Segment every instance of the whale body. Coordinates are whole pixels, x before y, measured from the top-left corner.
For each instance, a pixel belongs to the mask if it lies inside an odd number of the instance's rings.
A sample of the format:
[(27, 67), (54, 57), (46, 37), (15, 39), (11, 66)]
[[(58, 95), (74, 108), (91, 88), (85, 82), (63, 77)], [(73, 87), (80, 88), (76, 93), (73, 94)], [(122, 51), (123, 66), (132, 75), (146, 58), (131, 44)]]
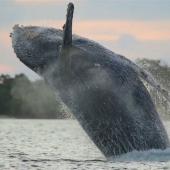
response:
[(76, 35), (72, 35), (72, 20), (74, 5), (69, 3), (66, 23), (64, 26), (64, 30), (34, 26), (14, 26), (12, 35), (11, 33), (13, 48), (18, 58), (27, 66), (45, 79), (48, 84), (59, 93), (60, 96), (63, 101), (70, 109), (83, 128), (92, 140), (104, 155), (108, 157), (125, 153), (135, 150), (164, 149), (169, 146), (169, 140), (167, 134), (149, 94), (149, 93), (137, 73), (131, 65), (129, 65), (126, 58), (111, 51), (94, 41)]

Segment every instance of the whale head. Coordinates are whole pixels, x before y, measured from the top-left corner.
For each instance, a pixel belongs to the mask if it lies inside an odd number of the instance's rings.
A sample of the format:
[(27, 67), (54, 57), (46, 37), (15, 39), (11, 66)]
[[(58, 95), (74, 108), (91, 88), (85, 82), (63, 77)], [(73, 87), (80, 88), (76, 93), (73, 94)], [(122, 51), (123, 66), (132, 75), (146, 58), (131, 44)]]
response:
[[(67, 11), (66, 22), (64, 26), (63, 27), (63, 31), (59, 29), (49, 28), (30, 26), (25, 26), (27, 27), (16, 25), (13, 27), (13, 31), (14, 32), (9, 35), (12, 37), (12, 45), (17, 56), (25, 65), (40, 75), (43, 75), (49, 68), (54, 63), (56, 63), (56, 60), (63, 55), (72, 44), (72, 23), (74, 7), (73, 3), (69, 3), (68, 6)], [(66, 62), (62, 63), (63, 64)], [(66, 60), (65, 58), (63, 57)]]
[(11, 34), (12, 41), (12, 45), (17, 56), (21, 61), (23, 63), (32, 70), (41, 75), (48, 67), (49, 66), (56, 61), (59, 55), (62, 43), (63, 33), (63, 31), (59, 29), (48, 28), (31, 26), (22, 26), (16, 25), (13, 27), (13, 31)]

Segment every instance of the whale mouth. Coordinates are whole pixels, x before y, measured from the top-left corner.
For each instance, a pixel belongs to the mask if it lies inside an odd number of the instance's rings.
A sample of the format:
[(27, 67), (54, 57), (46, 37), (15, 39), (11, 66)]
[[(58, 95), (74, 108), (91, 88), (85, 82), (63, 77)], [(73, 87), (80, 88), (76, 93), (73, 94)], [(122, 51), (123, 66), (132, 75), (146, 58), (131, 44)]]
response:
[(34, 71), (38, 73), (43, 71), (45, 67), (46, 67), (50, 64), (48, 63), (53, 63), (57, 58), (59, 54), (59, 49), (62, 43), (62, 31), (58, 29), (41, 27), (35, 26), (23, 26), (15, 25), (13, 28), (13, 32), (9, 35), (12, 39), (12, 45), (17, 56), (20, 60), (23, 63), (27, 66)]

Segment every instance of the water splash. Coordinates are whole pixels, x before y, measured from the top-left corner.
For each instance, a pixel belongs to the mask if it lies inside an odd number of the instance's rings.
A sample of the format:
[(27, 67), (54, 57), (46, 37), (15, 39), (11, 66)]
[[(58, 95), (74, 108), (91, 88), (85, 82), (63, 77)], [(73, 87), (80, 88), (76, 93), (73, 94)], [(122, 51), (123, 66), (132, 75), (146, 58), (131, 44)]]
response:
[(133, 161), (138, 162), (144, 161), (145, 162), (166, 162), (170, 161), (170, 148), (165, 149), (167, 150), (156, 149), (152, 149), (147, 151), (137, 151), (135, 150), (126, 154), (121, 155), (121, 156), (111, 157), (110, 156), (109, 161), (118, 162), (129, 162)]
[(134, 63), (128, 59), (123, 56), (119, 55), (117, 55), (117, 56), (122, 63), (123, 61), (123, 64), (126, 64), (132, 68), (139, 76), (151, 86), (155, 89), (163, 95), (161, 96), (164, 96), (167, 101), (170, 102), (170, 95), (168, 91), (169, 90), (167, 90), (160, 85), (151, 74), (152, 73), (150, 73), (142, 68), (138, 65)]

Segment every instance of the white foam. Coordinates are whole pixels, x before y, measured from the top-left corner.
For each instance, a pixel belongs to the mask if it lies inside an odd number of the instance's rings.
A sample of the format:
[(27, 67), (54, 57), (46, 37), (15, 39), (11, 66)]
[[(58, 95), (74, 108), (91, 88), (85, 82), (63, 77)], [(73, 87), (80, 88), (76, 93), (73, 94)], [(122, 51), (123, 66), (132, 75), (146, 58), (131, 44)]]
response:
[(161, 161), (165, 162), (170, 161), (170, 148), (168, 148), (164, 150), (158, 149), (153, 149), (146, 151), (136, 151), (136, 150), (123, 155), (109, 158), (110, 161), (126, 162), (134, 161), (136, 162), (147, 161), (152, 162), (154, 161), (163, 162)]

